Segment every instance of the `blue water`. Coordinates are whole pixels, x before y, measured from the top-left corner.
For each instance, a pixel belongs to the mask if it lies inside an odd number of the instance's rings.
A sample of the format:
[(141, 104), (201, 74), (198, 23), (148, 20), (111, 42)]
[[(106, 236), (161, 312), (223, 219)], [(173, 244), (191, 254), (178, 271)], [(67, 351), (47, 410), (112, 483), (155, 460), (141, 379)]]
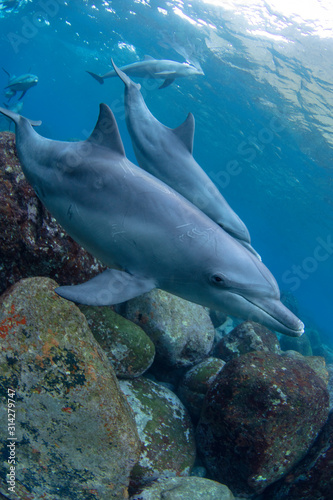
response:
[[(39, 76), (39, 84), (28, 91), (24, 99), (23, 115), (44, 121), (39, 133), (54, 139), (84, 139), (95, 125), (100, 101), (109, 104), (115, 113), (128, 157), (135, 162), (124, 120), (123, 99), (124, 85), (117, 79), (108, 79), (102, 87), (87, 74), (86, 70), (102, 74), (109, 70), (111, 56), (119, 66), (140, 60), (147, 54), (153, 57), (200, 63), (205, 75), (176, 80), (170, 87), (159, 91), (154, 84), (146, 96), (147, 105), (159, 120), (170, 127), (177, 127), (191, 110), (196, 120), (194, 155), (198, 162), (217, 182), (227, 200), (248, 226), (254, 246), (276, 278), (282, 291), (291, 291), (299, 301), (300, 316), (307, 325), (317, 324), (327, 342), (333, 342), (332, 284), (333, 280), (333, 194), (332, 190), (333, 98), (333, 8), (330, 0), (286, 1), (281, 0), (177, 1), (154, 0), (80, 1), (49, 0), (27, 1), (0, 1), (0, 65), (17, 76), (28, 71)], [(0, 88), (6, 87), (7, 75), (0, 71)]]

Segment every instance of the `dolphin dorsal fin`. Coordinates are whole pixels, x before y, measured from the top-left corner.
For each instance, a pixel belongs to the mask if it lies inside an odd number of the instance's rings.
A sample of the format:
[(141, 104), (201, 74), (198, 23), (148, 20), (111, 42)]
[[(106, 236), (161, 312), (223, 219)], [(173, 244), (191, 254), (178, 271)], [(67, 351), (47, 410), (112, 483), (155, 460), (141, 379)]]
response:
[(122, 156), (125, 156), (125, 152), (117, 124), (116, 120), (110, 108), (105, 104), (101, 102), (99, 116), (95, 127), (93, 131), (87, 141), (106, 148), (110, 149), (114, 152), (116, 152)]
[(195, 124), (194, 116), (190, 112), (185, 121), (181, 125), (174, 129), (173, 128), (173, 133), (182, 141), (188, 151), (193, 155), (193, 144)]
[(155, 60), (155, 58), (153, 58), (153, 57), (149, 55), (145, 55), (144, 58), (145, 61), (151, 60)]

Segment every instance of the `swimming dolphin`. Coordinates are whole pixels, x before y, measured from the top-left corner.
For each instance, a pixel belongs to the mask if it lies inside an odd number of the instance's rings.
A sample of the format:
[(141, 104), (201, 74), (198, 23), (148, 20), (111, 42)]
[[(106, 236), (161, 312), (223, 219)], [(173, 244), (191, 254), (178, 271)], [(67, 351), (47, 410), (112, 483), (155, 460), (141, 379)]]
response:
[(19, 99), (20, 101), (29, 89), (34, 86), (38, 84), (38, 76), (31, 74), (24, 74), (18, 77), (11, 75), (3, 68), (2, 68), (4, 72), (8, 75), (9, 78), (8, 85), (4, 88), (7, 89), (6, 96), (10, 100), (16, 93), (21, 91), (22, 93)]
[(164, 183), (127, 160), (114, 116), (107, 105), (101, 103), (98, 121), (90, 137), (83, 142), (60, 142), (41, 137), (30, 125), (40, 125), (1, 107), (0, 112), (14, 121), (16, 126), (16, 148), (25, 175), (42, 202), (73, 239), (111, 268), (84, 284), (58, 287), (55, 292), (67, 299), (89, 305), (107, 305), (120, 303), (157, 287), (191, 301), (245, 318), (251, 318), (287, 335), (298, 336), (303, 332), (303, 323), (280, 302), (280, 293), (275, 280), (266, 267), (252, 254), (190, 202)]
[[(158, 79), (165, 79), (164, 83), (158, 88), (160, 89), (169, 86), (177, 78), (195, 75), (202, 75), (204, 74), (201, 68), (198, 68), (188, 63), (181, 63), (170, 60), (158, 60), (146, 55), (144, 60), (123, 66), (121, 69), (125, 74), (136, 77)], [(101, 84), (103, 84), (105, 79), (117, 76), (116, 72), (113, 69), (102, 76), (86, 71)]]
[(260, 258), (255, 250), (251, 247), (248, 229), (238, 216), (232, 209), (214, 184), (193, 157), (194, 117), (190, 112), (184, 123), (175, 129), (168, 128), (157, 120), (151, 113), (147, 107), (140, 91), (140, 84), (136, 84), (121, 70), (112, 61), (115, 71), (125, 84), (125, 107), (127, 128), (130, 134), (135, 155), (139, 166), (164, 182), (177, 191), (203, 211), (226, 231), (238, 240), (251, 251)]

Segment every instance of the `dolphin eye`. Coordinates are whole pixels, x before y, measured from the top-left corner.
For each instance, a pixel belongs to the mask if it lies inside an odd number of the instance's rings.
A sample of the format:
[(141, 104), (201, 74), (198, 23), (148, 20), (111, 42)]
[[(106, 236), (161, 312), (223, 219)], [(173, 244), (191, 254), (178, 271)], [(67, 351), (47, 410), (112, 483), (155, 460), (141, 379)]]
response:
[(214, 284), (220, 286), (226, 285), (226, 281), (222, 274), (214, 274), (212, 276), (211, 274), (210, 281)]

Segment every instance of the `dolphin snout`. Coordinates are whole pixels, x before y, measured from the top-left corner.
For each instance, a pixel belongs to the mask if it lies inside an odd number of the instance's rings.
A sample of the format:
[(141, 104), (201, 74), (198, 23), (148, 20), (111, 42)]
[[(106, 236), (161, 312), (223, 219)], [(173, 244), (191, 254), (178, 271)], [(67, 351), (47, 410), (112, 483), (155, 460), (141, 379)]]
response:
[(265, 316), (269, 318), (271, 325), (269, 325), (266, 321), (266, 325), (273, 329), (275, 329), (280, 332), (293, 337), (297, 337), (301, 336), (304, 332), (304, 323), (298, 318), (285, 306), (282, 303), (279, 299), (269, 298), (265, 299), (261, 299), (254, 301), (257, 307), (262, 311)]

